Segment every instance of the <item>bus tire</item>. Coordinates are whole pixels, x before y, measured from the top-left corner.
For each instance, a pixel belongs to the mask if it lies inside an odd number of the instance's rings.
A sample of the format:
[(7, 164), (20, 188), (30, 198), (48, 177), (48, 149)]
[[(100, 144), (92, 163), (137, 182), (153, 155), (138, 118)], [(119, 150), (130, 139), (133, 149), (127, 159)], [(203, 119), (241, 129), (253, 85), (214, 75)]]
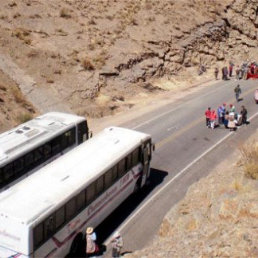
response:
[(71, 243), (70, 251), (69, 253), (71, 257), (81, 257), (83, 250), (83, 233), (81, 232), (77, 234), (73, 240), (72, 245)]

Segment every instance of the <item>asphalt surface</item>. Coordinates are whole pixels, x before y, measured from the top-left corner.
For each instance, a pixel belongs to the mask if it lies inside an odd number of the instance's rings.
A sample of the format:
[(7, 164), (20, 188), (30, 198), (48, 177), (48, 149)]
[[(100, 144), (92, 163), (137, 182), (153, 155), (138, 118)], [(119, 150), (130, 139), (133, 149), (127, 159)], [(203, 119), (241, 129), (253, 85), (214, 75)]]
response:
[[(131, 196), (107, 219), (96, 229), (98, 235), (99, 241), (108, 244), (110, 235), (116, 230), (120, 230), (124, 239), (124, 250), (129, 252), (143, 248), (151, 241), (157, 232), (165, 214), (180, 200), (183, 198), (190, 185), (207, 175), (217, 164), (225, 159), (230, 155), (232, 150), (242, 143), (257, 129), (258, 123), (258, 119), (255, 114), (258, 112), (258, 105), (256, 105), (253, 98), (255, 89), (258, 88), (258, 81), (240, 81), (230, 80), (228, 81), (219, 81), (216, 84), (203, 88), (199, 91), (189, 95), (182, 99), (176, 101), (128, 122), (122, 126), (134, 129), (151, 134), (156, 146), (151, 165), (151, 182), (139, 195)], [(251, 124), (240, 126), (236, 132), (231, 132), (223, 127), (220, 127), (213, 130), (206, 128), (204, 112), (210, 106), (216, 110), (221, 103), (235, 104), (236, 110), (240, 112), (241, 105), (245, 105), (248, 111), (248, 118), (252, 117)], [(234, 93), (234, 88), (239, 83), (243, 92), (240, 97), (244, 98), (236, 104)], [(104, 256), (110, 258), (109, 247), (107, 244), (108, 250)]]

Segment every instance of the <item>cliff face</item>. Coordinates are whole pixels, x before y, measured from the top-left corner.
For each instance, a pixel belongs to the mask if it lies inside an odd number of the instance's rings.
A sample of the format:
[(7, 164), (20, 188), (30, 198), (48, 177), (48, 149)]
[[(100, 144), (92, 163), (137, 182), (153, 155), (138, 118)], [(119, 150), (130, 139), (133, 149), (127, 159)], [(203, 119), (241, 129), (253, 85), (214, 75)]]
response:
[[(198, 65), (203, 64), (212, 71), (215, 66), (227, 65), (230, 60), (236, 63), (257, 58), (257, 28), (258, 24), (257, 7), (257, 0), (182, 0), (156, 1), (148, 0), (122, 1), (112, 0), (108, 1), (58, 0), (48, 2), (41, 0), (8, 0), (3, 2), (0, 14), (0, 53), (4, 61), (6, 56), (10, 57), (16, 65), (35, 81), (33, 93), (40, 96), (43, 89), (52, 100), (46, 101), (30, 96), (31, 90), (26, 91), (27, 96), (41, 112), (54, 108), (60, 104), (66, 105), (75, 112), (83, 115), (99, 117), (133, 106), (135, 97), (143, 93), (145, 97), (160, 90), (169, 90), (176, 82), (185, 80), (193, 82), (197, 79)], [(5, 73), (12, 77), (14, 73), (7, 69)], [(163, 78), (164, 83), (160, 83), (159, 78)]]
[[(165, 216), (157, 236), (152, 244), (145, 249), (126, 256), (127, 258), (146, 257), (163, 257), (167, 258), (174, 257), (253, 257), (258, 257), (258, 203), (257, 199), (258, 193), (258, 180), (251, 179), (245, 176), (243, 170), (243, 165), (239, 157), (239, 153), (234, 153), (230, 159), (220, 165), (206, 178), (202, 179), (190, 187), (184, 199), (171, 209), (169, 213)], [(252, 140), (252, 142), (257, 142), (258, 132)]]

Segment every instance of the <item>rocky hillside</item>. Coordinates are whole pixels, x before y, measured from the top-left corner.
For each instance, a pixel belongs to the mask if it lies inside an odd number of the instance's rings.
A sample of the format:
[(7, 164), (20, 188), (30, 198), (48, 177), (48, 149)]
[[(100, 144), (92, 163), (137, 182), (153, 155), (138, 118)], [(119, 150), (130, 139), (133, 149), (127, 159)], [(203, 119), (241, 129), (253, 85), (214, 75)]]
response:
[[(165, 1), (145, 0), (130, 0), (126, 1), (108, 0), (89, 1), (81, 0), (56, 0), (52, 1), (36, 0), (1, 0), (0, 21), (0, 69), (14, 81), (18, 84), (28, 100), (41, 112), (53, 109), (71, 110), (79, 114), (94, 117), (98, 117), (132, 107), (136, 103), (136, 99), (145, 98), (158, 92), (171, 89), (181, 81), (192, 83), (201, 78), (197, 76), (197, 71), (200, 64), (206, 65), (209, 74), (213, 75), (213, 70), (215, 66), (227, 65), (230, 60), (236, 63), (257, 58), (258, 27), (257, 0), (169, 0)], [(19, 85), (21, 73), (15, 73), (16, 69), (22, 70), (27, 77), (22, 86)], [(14, 63), (7, 67), (6, 63)]]
[(179, 257), (200, 257), (204, 258), (213, 257), (244, 258), (254, 258), (258, 257), (258, 168), (258, 146), (257, 142), (258, 136), (258, 130), (250, 142), (254, 143), (255, 163), (250, 162), (255, 168), (255, 175), (252, 170), (252, 179), (245, 171), (246, 154), (250, 157), (251, 152), (245, 150), (251, 150), (250, 146), (246, 149), (241, 153), (245, 153), (241, 158), (240, 152), (235, 152), (230, 159), (217, 166), (216, 170), (211, 172), (209, 176), (192, 185), (188, 191), (184, 199), (174, 206), (166, 216), (154, 241), (150, 246), (143, 250), (138, 251), (132, 254), (126, 255), (126, 258), (135, 258), (140, 257), (149, 258), (160, 257), (164, 258)]

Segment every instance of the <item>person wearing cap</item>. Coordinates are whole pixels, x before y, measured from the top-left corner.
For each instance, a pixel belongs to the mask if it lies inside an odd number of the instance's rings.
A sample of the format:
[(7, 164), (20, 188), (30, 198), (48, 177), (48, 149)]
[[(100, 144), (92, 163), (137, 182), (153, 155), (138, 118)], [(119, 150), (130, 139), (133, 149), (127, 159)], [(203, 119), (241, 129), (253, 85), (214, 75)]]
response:
[(94, 256), (99, 252), (99, 248), (97, 244), (95, 243), (96, 239), (96, 234), (93, 229), (93, 227), (88, 227), (86, 230), (86, 253), (87, 257), (92, 257)]
[(115, 232), (113, 236), (111, 241), (112, 245), (112, 256), (113, 258), (117, 258), (120, 257), (121, 253), (121, 250), (123, 246), (123, 240), (119, 232), (117, 232), (119, 231)]

